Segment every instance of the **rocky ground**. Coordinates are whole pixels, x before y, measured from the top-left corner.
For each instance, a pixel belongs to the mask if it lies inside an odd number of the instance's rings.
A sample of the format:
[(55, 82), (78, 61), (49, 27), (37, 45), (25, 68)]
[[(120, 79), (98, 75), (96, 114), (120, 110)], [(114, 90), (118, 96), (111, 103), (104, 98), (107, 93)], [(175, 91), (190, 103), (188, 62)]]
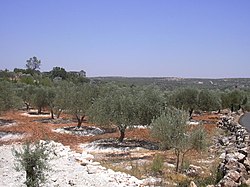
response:
[(220, 181), (218, 182), (218, 186), (239, 186), (243, 185), (250, 186), (250, 159), (248, 154), (250, 149), (249, 144), (250, 137), (248, 131), (234, 119), (238, 117), (228, 116), (223, 116), (221, 120), (218, 123), (219, 127), (223, 129), (228, 133), (227, 136), (221, 137), (218, 142), (224, 152), (220, 155), (221, 161), (218, 169), (222, 176)]
[[(55, 186), (67, 187), (68, 186), (77, 186), (81, 187), (84, 186), (88, 187), (93, 186), (99, 187), (100, 186), (110, 187), (135, 186), (141, 186), (143, 183), (143, 181), (124, 173), (114, 171), (101, 166), (99, 162), (93, 161), (93, 155), (86, 153), (88, 152), (77, 153), (71, 150), (68, 146), (64, 146), (60, 143), (56, 143), (52, 141), (45, 145), (54, 151), (50, 154), (50, 165), (52, 169), (47, 175), (48, 181), (44, 186), (50, 187)], [(2, 174), (0, 180), (0, 186), (7, 187), (26, 186), (22, 183), (25, 181), (25, 173), (15, 171), (14, 166), (14, 158), (11, 151), (13, 147), (18, 150), (22, 146), (18, 145), (5, 145), (0, 147), (0, 173)], [(46, 143), (45, 141), (41, 141), (41, 143)]]
[[(11, 153), (12, 143), (18, 147), (20, 143), (27, 141), (50, 140), (50, 145), (56, 147), (54, 157), (51, 161), (53, 171), (49, 174), (49, 182), (44, 186), (148, 186), (174, 186), (183, 181), (188, 181), (199, 178), (206, 178), (214, 175), (220, 162), (224, 164), (225, 154), (229, 153), (227, 146), (228, 144), (234, 147), (230, 140), (235, 138), (228, 134), (222, 130), (218, 129), (216, 123), (220, 120), (220, 116), (216, 114), (195, 115), (191, 125), (195, 125), (202, 121), (209, 135), (211, 145), (206, 153), (200, 154), (191, 151), (187, 156), (187, 161), (185, 171), (181, 174), (174, 174), (175, 155), (172, 150), (163, 152), (158, 150), (157, 143), (151, 138), (149, 130), (145, 128), (139, 128), (128, 129), (124, 143), (117, 142), (117, 138), (120, 134), (113, 128), (107, 129), (96, 127), (92, 124), (84, 123), (82, 128), (76, 129), (76, 122), (69, 116), (62, 116), (62, 118), (53, 120), (49, 119), (49, 115), (38, 116), (34, 114), (30, 115), (24, 112), (19, 112), (15, 111), (6, 113), (0, 120), (0, 152), (0, 173), (4, 173), (0, 179), (0, 186), (22, 186), (25, 177), (23, 173), (16, 172), (13, 168), (14, 159)], [(164, 170), (160, 173), (155, 174), (150, 171), (152, 161), (156, 155), (161, 155), (164, 159)], [(239, 184), (238, 177), (236, 183)]]
[[(48, 182), (43, 186), (62, 186), (115, 186), (144, 186), (147, 181), (140, 180), (135, 177), (119, 171), (116, 172), (110, 169), (104, 167), (98, 162), (96, 162), (94, 156), (88, 153), (86, 149), (78, 147), (78, 145), (103, 139), (103, 136), (112, 138), (115, 140), (119, 134), (112, 128), (108, 130), (95, 127), (91, 124), (84, 124), (83, 128), (77, 129), (75, 127), (74, 120), (50, 120), (48, 115), (39, 116), (32, 114), (32, 115), (22, 112), (15, 112), (6, 113), (0, 120), (0, 182), (0, 186), (26, 186), (22, 183), (25, 181), (25, 173), (15, 171), (14, 166), (14, 158), (11, 151), (13, 147), (19, 148), (23, 142), (27, 141), (50, 140), (54, 140), (50, 144), (55, 149), (53, 158), (50, 162), (53, 170), (48, 175)], [(133, 132), (128, 132), (128, 136), (134, 136)], [(143, 132), (138, 136), (144, 136)]]

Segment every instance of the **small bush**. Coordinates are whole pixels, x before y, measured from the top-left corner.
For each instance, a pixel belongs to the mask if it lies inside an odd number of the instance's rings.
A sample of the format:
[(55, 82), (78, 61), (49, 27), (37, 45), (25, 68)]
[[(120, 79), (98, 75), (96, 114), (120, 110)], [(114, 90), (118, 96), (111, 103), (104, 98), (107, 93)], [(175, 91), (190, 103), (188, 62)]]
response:
[(16, 162), (15, 164), (15, 168), (17, 171), (24, 170), (26, 173), (26, 179), (25, 184), (29, 187), (39, 187), (41, 183), (42, 185), (46, 180), (44, 172), (50, 170), (50, 168), (48, 163), (50, 150), (47, 150), (47, 149), (44, 144), (40, 144), (39, 142), (32, 144), (30, 142), (26, 142), (20, 151), (13, 149), (13, 154), (15, 158)]
[(184, 160), (182, 166), (182, 171), (187, 171), (185, 170), (189, 169), (190, 165), (190, 161), (188, 160)]
[(130, 162), (131, 170), (130, 169), (129, 174), (134, 176), (138, 178), (140, 178), (142, 174), (142, 172), (138, 162), (132, 163), (134, 162)]
[(211, 175), (206, 177), (201, 178), (197, 178), (195, 181), (195, 182), (197, 185), (198, 186), (204, 187), (208, 185), (214, 185), (218, 183), (223, 177), (223, 173), (219, 170), (214, 167), (214, 168), (211, 169)]
[(216, 177), (216, 183), (217, 183), (222, 179), (223, 179), (224, 176), (222, 171), (218, 169), (217, 168)]
[(157, 154), (154, 158), (151, 166), (151, 169), (154, 174), (162, 172), (162, 171), (164, 164), (164, 160), (162, 156)]

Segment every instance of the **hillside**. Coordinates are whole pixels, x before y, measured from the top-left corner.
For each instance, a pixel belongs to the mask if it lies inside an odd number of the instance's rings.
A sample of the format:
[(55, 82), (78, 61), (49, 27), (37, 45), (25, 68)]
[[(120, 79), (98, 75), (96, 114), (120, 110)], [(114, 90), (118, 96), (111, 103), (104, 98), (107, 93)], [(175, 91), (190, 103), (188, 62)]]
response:
[(110, 82), (116, 82), (121, 84), (136, 85), (157, 85), (162, 88), (173, 90), (179, 87), (193, 87), (211, 89), (228, 89), (236, 87), (244, 89), (246, 89), (250, 87), (250, 78), (231, 78), (217, 79), (189, 78), (167, 77), (93, 77), (89, 78), (93, 81)]

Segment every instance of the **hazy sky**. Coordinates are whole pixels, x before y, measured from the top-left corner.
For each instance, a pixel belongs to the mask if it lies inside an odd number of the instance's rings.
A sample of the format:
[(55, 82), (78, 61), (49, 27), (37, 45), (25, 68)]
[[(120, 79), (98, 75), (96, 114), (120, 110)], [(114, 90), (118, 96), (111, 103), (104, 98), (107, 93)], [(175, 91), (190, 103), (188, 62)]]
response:
[(85, 70), (88, 76), (162, 76), (193, 77), (209, 77), (213, 78), (224, 77), (250, 77), (250, 0), (39, 0), (0, 0), (0, 69), (25, 68), (26, 60), (36, 55), (42, 62), (41, 71), (48, 71), (56, 66), (63, 67), (67, 70)]

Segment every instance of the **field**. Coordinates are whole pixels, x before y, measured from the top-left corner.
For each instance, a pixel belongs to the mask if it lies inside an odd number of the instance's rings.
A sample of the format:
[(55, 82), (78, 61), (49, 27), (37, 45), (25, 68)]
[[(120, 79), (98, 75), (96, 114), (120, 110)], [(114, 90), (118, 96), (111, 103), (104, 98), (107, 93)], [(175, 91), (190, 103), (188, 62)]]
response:
[[(57, 125), (53, 121), (49, 121), (49, 115), (31, 115), (24, 111), (12, 111), (4, 114), (1, 118), (2, 121), (9, 122), (13, 122), (8, 125), (2, 124), (0, 131), (13, 135), (6, 138), (2, 137), (0, 143), (2, 144), (14, 144), (18, 142), (45, 140), (52, 140), (56, 142), (59, 142), (77, 152), (81, 153), (85, 151), (94, 155), (94, 161), (100, 162), (102, 166), (118, 171), (125, 172), (138, 178), (146, 180), (151, 176), (154, 180), (154, 185), (158, 184), (164, 186), (167, 184), (170, 186), (179, 183), (192, 180), (195, 178), (206, 178), (211, 177), (218, 163), (218, 154), (216, 149), (209, 149), (201, 154), (193, 151), (191, 151), (186, 155), (185, 168), (187, 170), (193, 167), (194, 170), (192, 174), (177, 174), (174, 172), (175, 168), (175, 155), (173, 150), (162, 151), (158, 149), (157, 143), (150, 135), (150, 129), (146, 128), (136, 127), (127, 131), (124, 143), (120, 143), (116, 141), (119, 135), (118, 131), (114, 128), (106, 129), (104, 134), (91, 136), (86, 135), (84, 136), (62, 133), (55, 132), (54, 129), (76, 126), (75, 120), (68, 115), (63, 115), (62, 117), (66, 123), (57, 122)], [(202, 121), (209, 135), (209, 140), (217, 134), (218, 136), (218, 129), (216, 128), (216, 124), (219, 119), (218, 114), (206, 114), (194, 116), (194, 121)], [(159, 158), (163, 165), (163, 168), (154, 170), (154, 165), (161, 164), (153, 161), (157, 158)], [(94, 128), (95, 124), (91, 124), (84, 122), (83, 127)], [(213, 148), (213, 143), (211, 140), (210, 144)], [(14, 135), (23, 135), (18, 137)]]

